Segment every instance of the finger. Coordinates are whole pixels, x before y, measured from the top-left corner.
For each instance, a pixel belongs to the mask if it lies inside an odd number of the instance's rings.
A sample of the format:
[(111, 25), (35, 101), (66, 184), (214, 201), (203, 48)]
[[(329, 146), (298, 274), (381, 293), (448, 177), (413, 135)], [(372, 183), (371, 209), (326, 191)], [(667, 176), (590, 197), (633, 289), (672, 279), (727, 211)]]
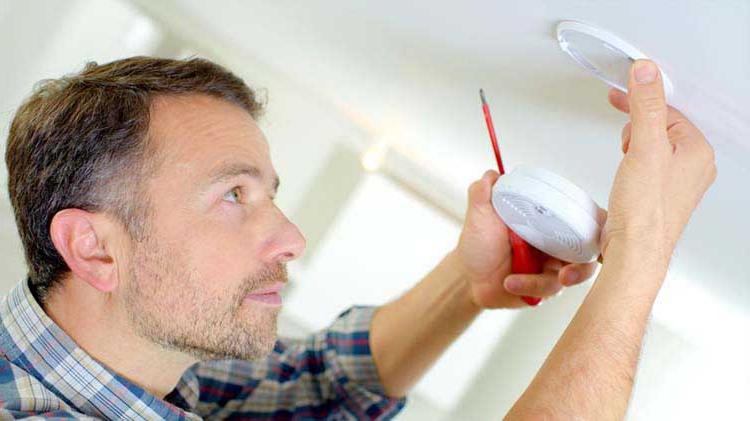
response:
[(563, 268), (567, 263), (553, 257), (548, 257), (545, 261), (543, 265), (543, 272), (556, 272)]
[(605, 225), (608, 215), (608, 211), (602, 208), (598, 208), (597, 211), (596, 219), (599, 226), (601, 227)]
[[(675, 143), (681, 139), (686, 139), (690, 137), (674, 135), (672, 128), (682, 131), (684, 125), (694, 127), (684, 115), (678, 110), (670, 106), (667, 113), (667, 125), (670, 141)], [(609, 102), (617, 109), (624, 112), (629, 113), (630, 109), (627, 94), (615, 88), (611, 88), (609, 92)], [(623, 153), (627, 153), (631, 135), (631, 124), (629, 121), (622, 130), (622, 139), (621, 146)]]
[[(629, 113), (630, 109), (628, 97), (626, 93), (616, 88), (610, 88), (608, 98), (611, 105), (622, 112)], [(686, 117), (678, 110), (670, 106), (669, 105), (667, 115), (667, 124), (668, 128), (676, 124), (681, 124), (686, 122), (692, 125)], [(626, 125), (628, 133), (630, 129), (630, 122)], [(624, 135), (626, 129), (624, 127), (623, 133)]]
[(623, 153), (627, 153), (629, 147), (632, 131), (632, 126), (629, 121), (622, 129), (621, 138), (621, 148)]
[(583, 282), (591, 277), (596, 269), (596, 265), (595, 261), (590, 263), (576, 264), (570, 264), (563, 267), (558, 273), (560, 283), (564, 286), (572, 286)]
[(497, 171), (493, 170), (487, 170), (483, 175), (482, 179), (487, 181), (489, 183), (490, 189), (495, 183), (500, 175)]
[(491, 195), (492, 187), (500, 175), (495, 171), (489, 170), (484, 173), (482, 178), (474, 182), (470, 185), (468, 193), (469, 199), (469, 205), (482, 208), (482, 207), (491, 206)]
[(701, 146), (701, 144), (705, 143), (705, 137), (698, 128), (679, 111), (671, 107), (670, 106), (667, 124), (667, 130), (670, 141), (674, 144), (684, 147), (688, 147)]
[(611, 88), (609, 92), (608, 98), (611, 105), (622, 112), (629, 113), (630, 109), (627, 94), (620, 90), (615, 88)]
[[(695, 139), (694, 133), (698, 130), (686, 119), (676, 110), (670, 107), (667, 119), (667, 132), (670, 143), (676, 144)], [(628, 152), (632, 135), (632, 125), (629, 121), (623, 128), (621, 134), (621, 149), (624, 154)]]
[(631, 68), (628, 93), (632, 134), (629, 149), (643, 149), (650, 150), (661, 142), (667, 142), (667, 109), (661, 75), (657, 65), (649, 60), (637, 60)]
[(560, 291), (563, 287), (558, 280), (557, 271), (548, 271), (541, 274), (516, 274), (510, 275), (505, 279), (504, 284), (506, 290), (512, 294), (521, 296), (544, 297), (553, 295)]
[(669, 127), (679, 123), (687, 123), (692, 125), (685, 115), (681, 112), (672, 106), (668, 106), (667, 123), (667, 127)]

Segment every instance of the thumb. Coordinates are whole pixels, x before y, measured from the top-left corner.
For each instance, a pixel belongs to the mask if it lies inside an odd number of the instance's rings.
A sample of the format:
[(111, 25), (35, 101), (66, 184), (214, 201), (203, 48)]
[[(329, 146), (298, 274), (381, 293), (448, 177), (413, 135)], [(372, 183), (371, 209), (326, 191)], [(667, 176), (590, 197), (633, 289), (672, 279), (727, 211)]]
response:
[(628, 94), (631, 124), (631, 134), (630, 149), (647, 149), (661, 142), (669, 143), (666, 130), (667, 118), (667, 108), (661, 74), (656, 64), (649, 60), (638, 60), (631, 66)]
[(499, 173), (493, 170), (489, 170), (484, 173), (482, 178), (471, 184), (468, 191), (469, 207), (475, 207), (482, 208), (486, 206), (491, 206), (491, 202), (492, 188), (499, 177)]

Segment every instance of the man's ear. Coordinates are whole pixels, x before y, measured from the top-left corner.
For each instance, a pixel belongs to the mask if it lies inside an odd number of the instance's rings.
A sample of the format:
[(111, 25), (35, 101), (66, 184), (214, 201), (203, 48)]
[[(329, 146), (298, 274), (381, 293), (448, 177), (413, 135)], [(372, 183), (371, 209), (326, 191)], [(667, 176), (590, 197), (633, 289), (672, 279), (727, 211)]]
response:
[(107, 244), (106, 234), (111, 233), (111, 225), (106, 216), (89, 212), (79, 209), (64, 209), (56, 214), (53, 218), (50, 227), (50, 233), (53, 244), (68, 266), (73, 274), (101, 292), (112, 292), (118, 285), (117, 267), (114, 254), (111, 248), (112, 244)]

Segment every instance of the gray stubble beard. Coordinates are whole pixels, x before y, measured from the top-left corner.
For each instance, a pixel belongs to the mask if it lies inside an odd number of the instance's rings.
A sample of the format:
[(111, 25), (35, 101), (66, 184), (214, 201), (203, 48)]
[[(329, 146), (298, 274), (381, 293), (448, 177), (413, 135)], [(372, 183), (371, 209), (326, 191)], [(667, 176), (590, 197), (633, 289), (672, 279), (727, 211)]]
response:
[[(286, 266), (281, 265), (253, 276), (248, 276), (243, 282), (244, 287), (233, 295), (228, 308), (223, 300), (217, 299), (211, 301), (201, 300), (195, 274), (188, 269), (180, 269), (175, 263), (179, 254), (167, 253), (151, 241), (137, 243), (130, 269), (130, 281), (127, 285), (124, 299), (129, 320), (139, 336), (168, 350), (182, 352), (202, 361), (207, 360), (230, 359), (257, 360), (269, 354), (276, 340), (276, 328), (279, 309), (268, 309), (259, 313), (261, 320), (255, 320), (253, 324), (241, 322), (247, 319), (241, 318), (242, 303), (249, 292), (274, 281), (287, 281)], [(168, 284), (170, 279), (182, 281), (173, 285)], [(176, 259), (167, 259), (168, 254)]]

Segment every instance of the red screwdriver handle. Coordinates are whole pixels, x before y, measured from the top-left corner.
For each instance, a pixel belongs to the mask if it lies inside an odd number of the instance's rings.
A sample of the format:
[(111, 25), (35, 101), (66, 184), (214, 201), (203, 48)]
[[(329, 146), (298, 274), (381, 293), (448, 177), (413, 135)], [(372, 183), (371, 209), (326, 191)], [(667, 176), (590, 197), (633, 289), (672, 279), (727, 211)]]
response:
[[(512, 252), (511, 271), (515, 274), (538, 274), (543, 272), (543, 266), (546, 256), (545, 254), (524, 241), (524, 240), (512, 231), (509, 230)], [(538, 297), (522, 296), (524, 302), (531, 306), (537, 306), (542, 299)]]

